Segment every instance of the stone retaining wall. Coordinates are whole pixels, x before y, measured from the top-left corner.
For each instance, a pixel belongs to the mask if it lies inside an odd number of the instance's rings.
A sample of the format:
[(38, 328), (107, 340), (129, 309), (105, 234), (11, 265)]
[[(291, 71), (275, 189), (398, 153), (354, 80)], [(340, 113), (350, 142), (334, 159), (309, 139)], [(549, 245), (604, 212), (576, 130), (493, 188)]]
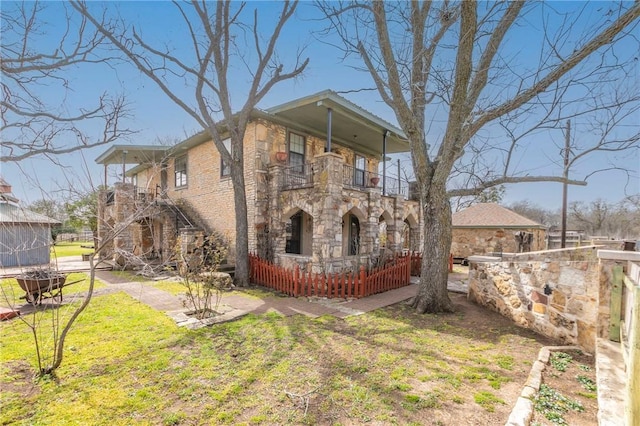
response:
[(600, 266), (592, 247), (574, 249), (540, 252), (537, 257), (531, 254), (506, 260), (500, 258), (472, 257), (469, 278), (469, 299), (477, 303), (488, 307), (513, 320), (516, 324), (533, 330), (565, 344), (576, 344), (593, 353), (595, 346), (595, 339), (599, 326), (599, 304), (601, 291)]

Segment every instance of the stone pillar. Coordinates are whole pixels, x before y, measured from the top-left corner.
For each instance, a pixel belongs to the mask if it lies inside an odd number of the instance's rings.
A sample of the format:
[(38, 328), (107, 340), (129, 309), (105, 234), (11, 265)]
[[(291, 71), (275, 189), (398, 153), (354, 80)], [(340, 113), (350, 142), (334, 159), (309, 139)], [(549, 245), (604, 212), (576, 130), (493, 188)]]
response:
[[(114, 205), (114, 216), (116, 229), (120, 229), (114, 240), (114, 249), (120, 252), (133, 253), (134, 246), (133, 237), (133, 227), (130, 223), (126, 228), (121, 229), (122, 224), (132, 221), (132, 216), (135, 212), (135, 200), (134, 193), (135, 189), (133, 184), (120, 182), (115, 184)], [(119, 253), (114, 253), (114, 261), (123, 266), (126, 264), (126, 257)]]
[(402, 231), (404, 226), (404, 222), (402, 218), (404, 206), (404, 198), (400, 195), (396, 195), (394, 198), (393, 223), (387, 225), (387, 248), (393, 252), (398, 252), (402, 251)]
[(314, 221), (312, 252), (313, 263), (323, 263), (343, 256), (342, 249), (342, 218), (340, 214), (340, 206), (342, 202), (342, 179), (344, 162), (341, 156), (334, 153), (329, 152), (318, 155), (315, 159), (313, 168), (314, 178), (314, 192), (318, 195), (319, 203)]
[(268, 186), (268, 204), (267, 208), (268, 220), (268, 235), (266, 243), (268, 245), (264, 248), (265, 256), (268, 260), (276, 260), (273, 258), (275, 253), (285, 253), (286, 239), (284, 224), (282, 220), (282, 208), (280, 204), (280, 189), (282, 174), (282, 166), (278, 165), (271, 165), (268, 169)]
[[(98, 195), (98, 210), (97, 227), (97, 244), (104, 244), (109, 234), (110, 228), (108, 221), (108, 212), (109, 206), (107, 206), (107, 194), (111, 192), (107, 190), (101, 190)], [(111, 247), (105, 247), (99, 254), (99, 258), (103, 259), (110, 255), (112, 250)]]
[(361, 225), (361, 253), (376, 257), (379, 255), (379, 217), (378, 213), (381, 207), (381, 191), (378, 187), (366, 188), (368, 199), (367, 220)]

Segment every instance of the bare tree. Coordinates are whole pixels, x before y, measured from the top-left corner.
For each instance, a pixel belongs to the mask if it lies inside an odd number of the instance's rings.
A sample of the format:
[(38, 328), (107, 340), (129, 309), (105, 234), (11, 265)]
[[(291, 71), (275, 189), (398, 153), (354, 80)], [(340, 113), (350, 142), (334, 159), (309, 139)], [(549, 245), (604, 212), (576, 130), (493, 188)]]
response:
[[(33, 337), (34, 356), (36, 361), (36, 375), (40, 377), (54, 374), (64, 360), (66, 338), (73, 328), (75, 322), (91, 301), (95, 286), (95, 273), (98, 266), (102, 261), (99, 255), (104, 250), (108, 250), (117, 236), (126, 231), (128, 227), (147, 216), (154, 207), (150, 204), (145, 204), (134, 210), (125, 220), (114, 227), (96, 244), (94, 252), (90, 257), (89, 276), (79, 281), (88, 281), (88, 290), (83, 293), (71, 294), (65, 291), (66, 301), (62, 297), (61, 286), (73, 284), (58, 279), (67, 277), (59, 270), (57, 257), (50, 265), (39, 266), (35, 268), (22, 268), (22, 273), (16, 278), (39, 281), (38, 285), (26, 284), (25, 296), (20, 297), (17, 287), (9, 279), (0, 281), (0, 301), (11, 309), (23, 311), (17, 318), (28, 327)], [(42, 241), (33, 240), (31, 244), (14, 249), (32, 250), (40, 247)], [(19, 304), (22, 298), (34, 306), (26, 312)], [(87, 211), (87, 215), (93, 215), (95, 212)], [(96, 218), (86, 217), (89, 221)]]
[[(358, 55), (373, 79), (381, 98), (394, 112), (409, 141), (425, 222), (422, 273), (418, 294), (411, 303), (418, 312), (437, 312), (454, 310), (447, 293), (447, 260), (451, 244), (451, 214), (450, 197), (472, 195), (496, 185), (523, 182), (567, 182), (571, 184), (584, 184), (583, 180), (572, 180), (553, 173), (539, 173), (535, 167), (516, 167), (516, 155), (523, 156), (522, 147), (541, 150), (543, 145), (534, 138), (508, 138), (508, 132), (500, 132), (500, 121), (511, 131), (539, 128), (545, 123), (557, 123), (562, 116), (580, 116), (611, 105), (591, 105), (580, 102), (592, 94), (603, 94), (616, 81), (621, 82), (637, 73), (637, 40), (632, 33), (638, 25), (640, 2), (607, 3), (596, 15), (587, 13), (588, 4), (579, 4), (584, 9), (567, 13), (556, 11), (548, 3), (452, 1), (386, 2), (378, 1), (324, 2), (319, 4), (334, 32), (342, 39), (345, 55)], [(427, 142), (426, 133), (439, 133), (439, 140)], [(462, 182), (451, 178), (457, 175), (472, 176)], [(614, 102), (615, 96), (605, 96), (605, 102)], [(637, 139), (625, 138), (637, 147)], [(437, 117), (445, 123), (438, 129)], [(630, 149), (624, 143), (615, 149)], [(600, 144), (595, 150), (608, 149)]]
[[(93, 105), (83, 105), (74, 109), (66, 99), (66, 95), (73, 87), (72, 74), (80, 64), (105, 63), (106, 59), (95, 56), (104, 39), (97, 31), (88, 31), (86, 19), (75, 16), (61, 3), (43, 5), (37, 1), (32, 3), (27, 2), (3, 4), (0, 14), (2, 24), (0, 61), (2, 98), (0, 102), (2, 143), (1, 162), (15, 162), (39, 155), (55, 156), (110, 143), (133, 133), (122, 125), (128, 115), (124, 97), (110, 97), (106, 94), (101, 95)], [(65, 7), (64, 19), (53, 22), (46, 22), (46, 8)], [(56, 99), (64, 99), (60, 105), (53, 105), (42, 96), (45, 89), (49, 92), (56, 90)], [(89, 126), (100, 129), (95, 135), (88, 131)]]
[[(260, 27), (258, 9), (253, 10), (251, 23), (243, 21), (246, 4), (227, 1), (212, 3), (194, 0), (186, 3), (174, 2), (178, 21), (183, 24), (184, 38), (190, 41), (191, 49), (179, 51), (163, 46), (154, 46), (151, 41), (145, 38), (137, 27), (120, 19), (107, 23), (100, 21), (99, 15), (89, 10), (86, 3), (78, 1), (72, 2), (74, 8), (90, 21), (128, 60), (153, 82), (177, 105), (194, 118), (197, 123), (210, 134), (215, 146), (230, 169), (231, 180), (233, 184), (236, 225), (235, 247), (236, 269), (235, 276), (236, 284), (242, 286), (248, 284), (248, 225), (245, 187), (243, 141), (247, 124), (255, 107), (278, 82), (298, 77), (309, 63), (298, 53), (290, 71), (285, 71), (285, 66), (276, 53), (276, 46), (284, 26), (296, 11), (297, 2), (284, 1), (274, 23), (268, 28)], [(242, 94), (232, 94), (231, 80), (239, 77), (235, 73), (230, 75), (231, 65), (245, 70), (250, 79)], [(244, 104), (235, 112), (233, 105), (245, 95)], [(187, 99), (181, 94), (187, 86), (194, 96)], [(230, 153), (223, 144), (227, 136), (231, 141)]]

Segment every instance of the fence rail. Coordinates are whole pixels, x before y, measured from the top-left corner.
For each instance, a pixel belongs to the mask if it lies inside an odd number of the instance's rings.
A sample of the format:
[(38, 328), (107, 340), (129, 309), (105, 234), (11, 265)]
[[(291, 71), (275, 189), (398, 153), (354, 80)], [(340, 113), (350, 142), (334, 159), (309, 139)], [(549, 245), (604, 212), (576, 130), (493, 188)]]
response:
[(366, 272), (364, 265), (356, 272), (347, 272), (335, 274), (323, 274), (308, 272), (303, 272), (297, 267), (293, 270), (286, 269), (260, 258), (255, 255), (250, 255), (250, 278), (253, 283), (276, 290), (293, 297), (308, 296), (335, 298), (360, 298), (402, 287), (409, 285), (413, 259), (411, 255), (401, 256), (382, 266)]

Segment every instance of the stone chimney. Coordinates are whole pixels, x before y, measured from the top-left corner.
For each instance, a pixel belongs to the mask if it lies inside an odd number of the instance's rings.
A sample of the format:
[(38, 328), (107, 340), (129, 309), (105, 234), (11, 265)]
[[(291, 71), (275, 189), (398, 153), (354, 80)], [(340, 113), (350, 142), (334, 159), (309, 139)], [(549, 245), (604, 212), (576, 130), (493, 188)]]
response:
[(13, 196), (12, 193), (12, 188), (10, 184), (8, 184), (0, 175), (0, 200), (13, 202), (16, 203), (18, 202), (18, 199)]
[(10, 190), (12, 189), (11, 185), (6, 182), (1, 176), (0, 179), (0, 194), (11, 194), (12, 191)]

